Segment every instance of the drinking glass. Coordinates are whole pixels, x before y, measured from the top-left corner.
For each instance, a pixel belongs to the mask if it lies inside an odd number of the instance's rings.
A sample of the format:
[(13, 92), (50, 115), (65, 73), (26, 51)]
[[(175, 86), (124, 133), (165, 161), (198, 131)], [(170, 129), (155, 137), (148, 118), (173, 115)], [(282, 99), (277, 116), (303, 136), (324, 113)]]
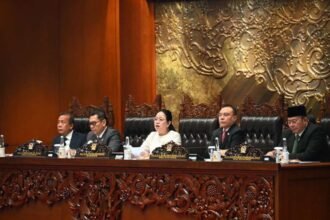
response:
[(70, 149), (69, 152), (71, 158), (75, 158), (77, 152), (76, 149)]
[(60, 145), (61, 144), (55, 144), (54, 147), (54, 152), (57, 156), (59, 151)]
[(213, 157), (213, 153), (215, 149), (215, 146), (210, 146), (208, 147), (208, 151), (210, 158), (211, 161)]
[(276, 163), (280, 163), (281, 153), (282, 155), (282, 149), (284, 148), (280, 147), (274, 147), (275, 153), (275, 157)]

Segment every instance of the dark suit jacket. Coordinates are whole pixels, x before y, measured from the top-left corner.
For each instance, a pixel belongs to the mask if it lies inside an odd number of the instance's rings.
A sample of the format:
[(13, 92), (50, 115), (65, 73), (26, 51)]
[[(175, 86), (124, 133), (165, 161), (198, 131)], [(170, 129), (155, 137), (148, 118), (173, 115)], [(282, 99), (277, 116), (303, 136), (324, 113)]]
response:
[[(75, 131), (73, 131), (72, 138), (70, 142), (70, 148), (75, 149), (76, 149), (84, 145), (86, 141), (86, 135)], [(60, 137), (62, 136), (59, 136), (55, 137), (53, 141), (53, 145), (51, 146), (54, 146), (56, 144), (60, 144)]]
[(222, 143), (221, 139), (223, 130), (223, 128), (219, 128), (214, 131), (213, 130), (211, 142), (214, 146), (215, 142), (215, 138), (218, 137), (219, 139), (220, 149), (226, 149), (239, 145), (244, 142), (244, 137), (245, 139), (244, 133), (240, 128), (240, 127), (235, 124), (233, 124), (229, 129), (227, 132), (226, 138), (225, 139), (223, 143)]
[(328, 153), (326, 138), (325, 134), (321, 127), (317, 125), (310, 123), (306, 128), (303, 133), (300, 137), (297, 148), (297, 153), (292, 153), (295, 135), (291, 130), (284, 130), (282, 137), (286, 137), (287, 140), (288, 150), (290, 152), (289, 159), (298, 159), (302, 161), (321, 161), (326, 160)]
[[(101, 143), (110, 147), (111, 147), (113, 153), (114, 152), (118, 152), (122, 151), (122, 149), (120, 139), (120, 135), (118, 131), (114, 129), (107, 127), (106, 130), (101, 138)], [(95, 134), (91, 131), (87, 134), (87, 142), (89, 141), (93, 141), (97, 138)]]

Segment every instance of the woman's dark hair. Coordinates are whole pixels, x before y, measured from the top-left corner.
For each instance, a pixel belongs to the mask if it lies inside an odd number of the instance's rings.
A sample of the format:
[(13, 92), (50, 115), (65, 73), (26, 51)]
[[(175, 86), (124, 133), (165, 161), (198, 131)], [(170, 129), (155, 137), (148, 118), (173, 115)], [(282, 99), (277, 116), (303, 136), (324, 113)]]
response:
[(171, 111), (170, 111), (166, 109), (162, 109), (159, 111), (164, 113), (166, 117), (166, 121), (168, 122), (171, 121), (171, 123), (168, 128), (170, 132), (170, 130), (171, 130), (175, 131), (175, 129), (172, 123), (172, 115)]

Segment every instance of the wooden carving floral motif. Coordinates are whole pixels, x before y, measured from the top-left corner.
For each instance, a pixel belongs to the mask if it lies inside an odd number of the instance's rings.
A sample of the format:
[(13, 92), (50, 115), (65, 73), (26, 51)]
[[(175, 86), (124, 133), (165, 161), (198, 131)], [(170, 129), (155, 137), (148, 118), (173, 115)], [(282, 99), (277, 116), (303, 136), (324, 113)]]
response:
[(150, 104), (145, 103), (143, 104), (136, 104), (132, 95), (129, 95), (128, 99), (126, 103), (125, 110), (125, 117), (152, 117), (156, 115), (158, 111), (165, 107), (162, 101), (162, 99), (161, 95), (157, 95), (155, 98), (155, 99), (154, 103)]
[(193, 104), (192, 98), (185, 94), (184, 94), (181, 106), (179, 117), (182, 118), (215, 118), (221, 108), (222, 103), (222, 99), (221, 94), (216, 98), (218, 99), (214, 101), (213, 104), (207, 105), (203, 103), (199, 104)]
[(252, 98), (248, 96), (244, 100), (244, 102), (241, 107), (240, 114), (241, 118), (243, 116), (280, 116), (284, 121), (286, 120), (287, 110), (288, 107), (283, 95), (280, 95), (277, 100), (274, 106), (266, 103), (258, 104), (256, 104)]
[(82, 118), (89, 117), (89, 115), (92, 110), (99, 109), (104, 111), (108, 119), (108, 122), (109, 126), (114, 126), (115, 121), (114, 120), (114, 113), (112, 104), (109, 99), (109, 97), (105, 96), (101, 105), (98, 106), (94, 105), (89, 105), (85, 107), (82, 106), (79, 101), (76, 97), (72, 97), (71, 104), (70, 102), (69, 108), (69, 112), (75, 117), (80, 117)]
[(1, 175), (0, 204), (0, 208), (21, 206), (27, 203), (31, 200), (39, 200), (49, 205), (51, 205), (62, 200), (67, 199), (70, 194), (70, 191), (68, 182), (68, 174), (65, 172), (34, 171), (26, 170), (26, 171), (6, 173), (0, 173)]
[(49, 205), (53, 205), (63, 200), (69, 203), (74, 219), (120, 219), (122, 205), (126, 202), (139, 207), (144, 208), (152, 204), (168, 207), (173, 212), (180, 214), (195, 216), (199, 219), (274, 219), (274, 180), (272, 176), (268, 177), (253, 175), (221, 175), (187, 174), (131, 173), (112, 172), (72, 171), (22, 170), (24, 171), (0, 172), (0, 210), (5, 208), (21, 206), (34, 200), (38, 200)]

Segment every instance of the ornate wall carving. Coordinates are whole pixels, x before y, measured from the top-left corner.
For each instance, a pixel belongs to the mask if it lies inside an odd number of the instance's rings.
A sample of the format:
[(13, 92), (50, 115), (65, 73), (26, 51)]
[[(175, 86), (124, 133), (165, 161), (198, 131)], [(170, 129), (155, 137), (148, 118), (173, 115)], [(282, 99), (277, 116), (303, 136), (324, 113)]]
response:
[(217, 218), (222, 219), (274, 219), (274, 180), (273, 176), (241, 175), (217, 175), (195, 174), (178, 174), (103, 172), (28, 170), (19, 171), (0, 172), (0, 210), (5, 208), (21, 206), (37, 199), (49, 205), (53, 205), (64, 200), (69, 203), (74, 219), (120, 219), (122, 203), (127, 202), (139, 207), (144, 208), (153, 204), (166, 206), (173, 212), (180, 214), (195, 216), (199, 219), (213, 219)]
[(156, 95), (155, 101), (151, 104), (143, 103), (145, 104), (139, 104), (135, 103), (134, 99), (132, 95), (129, 95), (125, 107), (125, 117), (153, 117), (163, 108), (165, 108), (164, 104), (162, 103), (162, 99), (161, 95)]
[(182, 97), (182, 92), (188, 93), (197, 103), (210, 102), (217, 94), (222, 93), (225, 101), (239, 105), (247, 95), (255, 97), (257, 102), (272, 102), (282, 93), (289, 104), (305, 104), (310, 107), (323, 98), (326, 92), (330, 90), (330, 2), (322, 0), (295, 0), (291, 1), (259, 0), (248, 0), (214, 1), (208, 0), (204, 1), (173, 1), (169, 2), (161, 1), (156, 2), (156, 43), (157, 61), (158, 93), (163, 94), (166, 106), (177, 111), (177, 101), (170, 96)]

